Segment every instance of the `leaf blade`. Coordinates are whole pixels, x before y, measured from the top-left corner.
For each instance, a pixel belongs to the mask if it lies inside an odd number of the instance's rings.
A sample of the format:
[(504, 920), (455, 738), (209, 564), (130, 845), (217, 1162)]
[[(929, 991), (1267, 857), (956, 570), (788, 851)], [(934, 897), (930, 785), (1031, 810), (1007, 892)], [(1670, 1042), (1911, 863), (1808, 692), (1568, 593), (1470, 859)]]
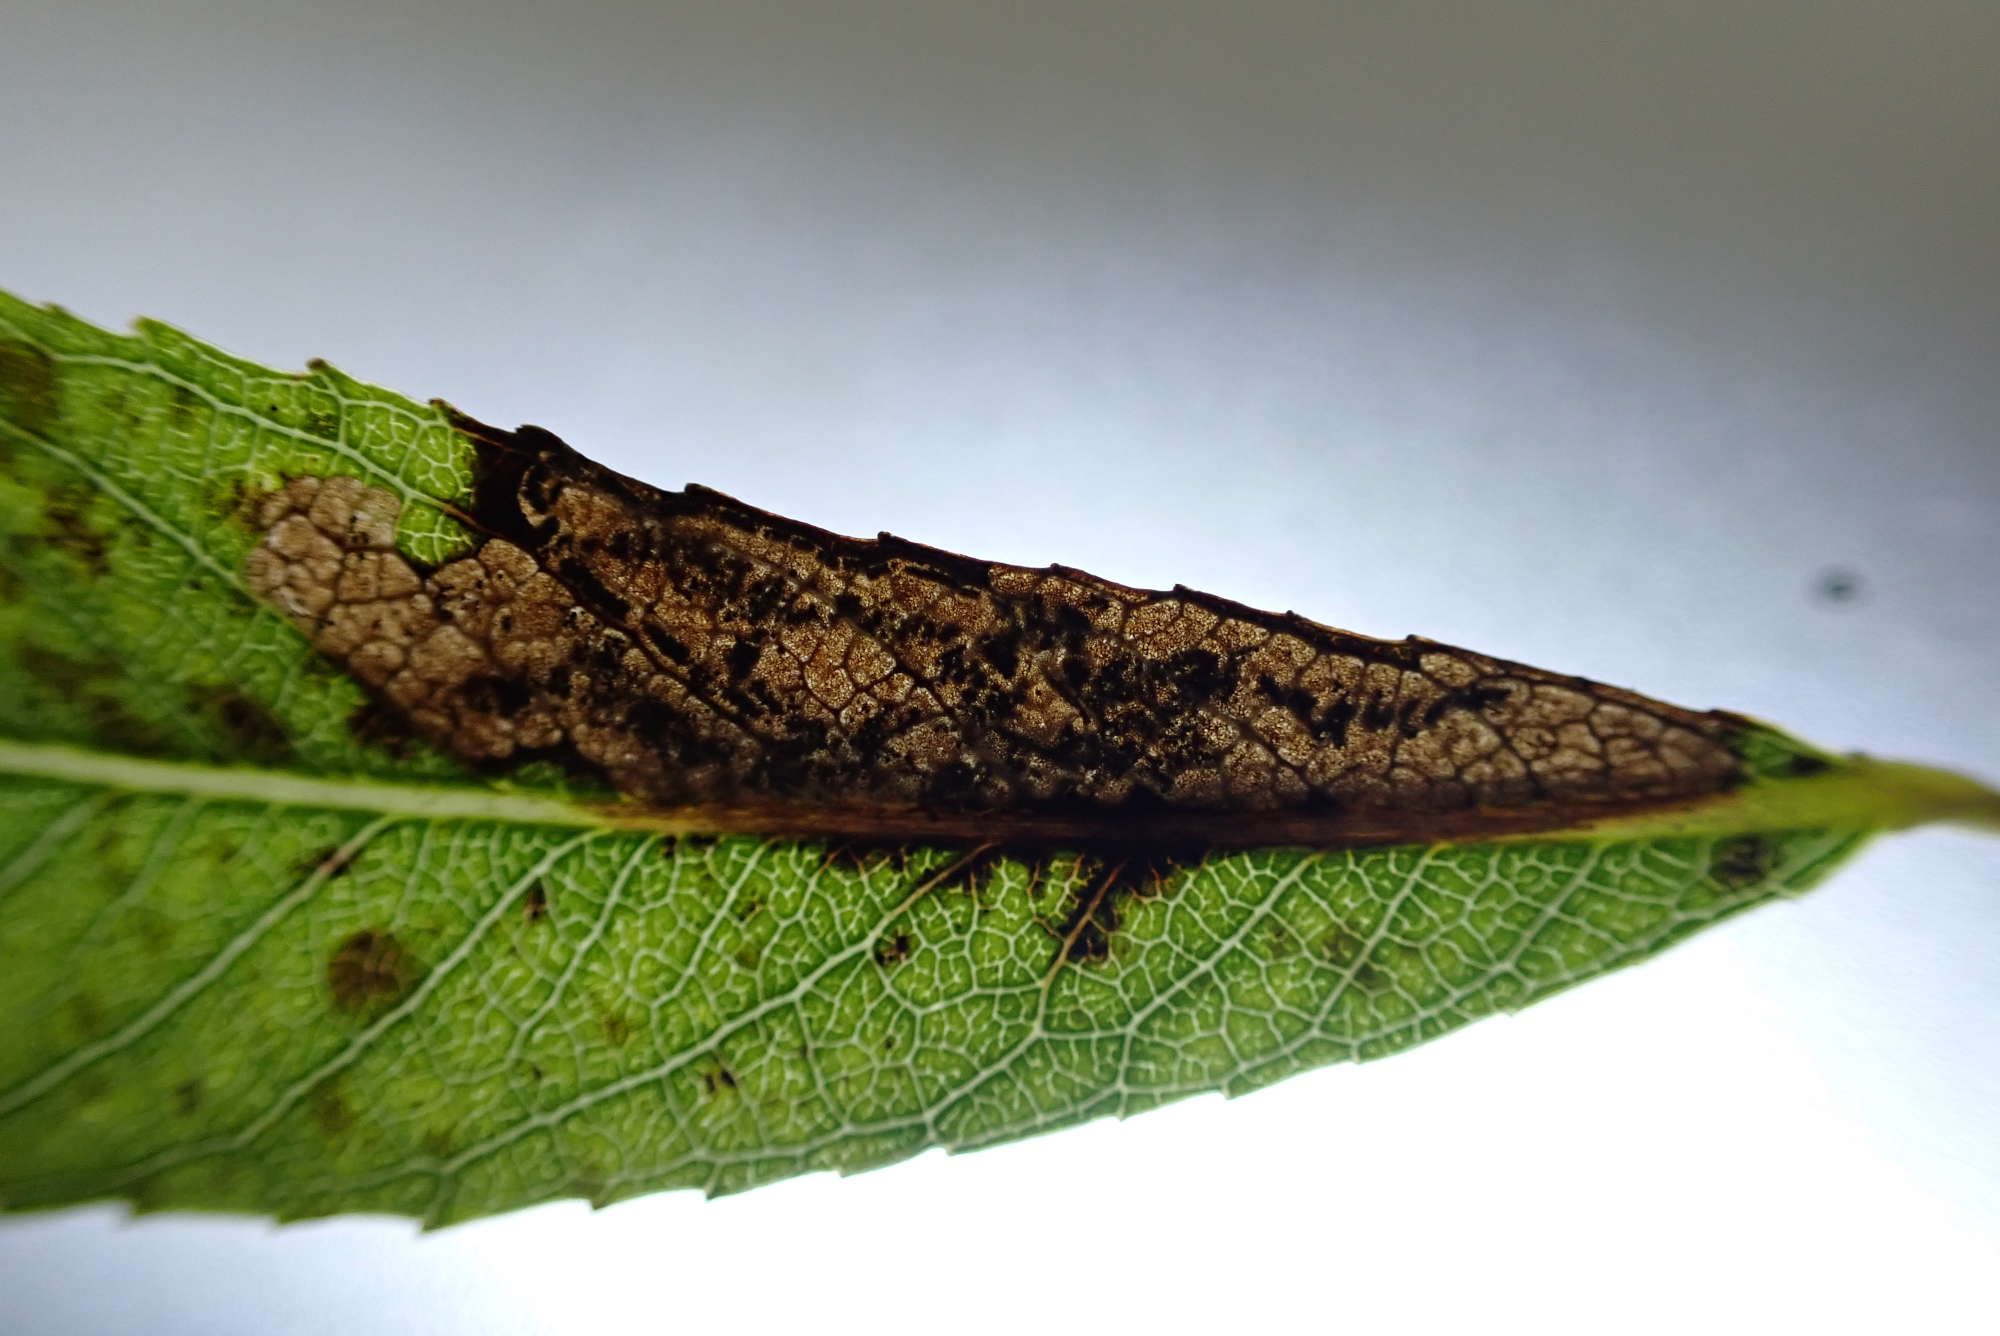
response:
[(466, 551), (474, 461), (446, 416), (316, 367), (305, 377), (275, 376), (150, 323), (129, 340), (0, 297), (0, 441), (14, 466), (0, 492), (11, 593), (0, 629), (0, 950), (0, 1002), (29, 1020), (0, 1049), (0, 1205), (21, 1209), (115, 1195), (143, 1207), (253, 1210), (286, 1218), (350, 1210), (397, 1211), (436, 1225), (563, 1195), (602, 1201), (678, 1185), (728, 1192), (808, 1169), (869, 1168), (933, 1146), (966, 1149), (1216, 1089), (1236, 1094), (1327, 1061), (1373, 1059), (1647, 956), (1712, 922), (1815, 883), (1877, 831), (1930, 819), (1994, 820), (1991, 792), (1937, 772), (1822, 756), (1774, 731), (1745, 725), (1746, 782), (1722, 796), (1528, 835), (1376, 848), (1240, 850), (1165, 869), (1102, 854), (859, 845), (737, 836), (683, 813), (621, 809), (549, 769), (484, 781), (422, 745), (387, 751), (350, 725), (367, 700), (244, 586), (239, 574), (258, 537), (244, 500), (303, 473), (363, 476), (401, 495), (398, 548), (432, 563)]

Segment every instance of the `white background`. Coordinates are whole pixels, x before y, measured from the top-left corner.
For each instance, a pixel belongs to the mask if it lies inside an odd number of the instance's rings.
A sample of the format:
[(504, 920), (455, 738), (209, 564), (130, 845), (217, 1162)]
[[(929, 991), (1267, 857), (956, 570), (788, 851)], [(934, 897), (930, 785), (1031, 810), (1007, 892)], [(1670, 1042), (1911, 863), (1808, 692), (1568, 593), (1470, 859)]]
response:
[[(1159, 586), (1176, 581), (1382, 635), (1414, 633), (1779, 721), (1818, 741), (2000, 774), (2000, 616), (2000, 7), (1971, 3), (1472, 4), (729, 4), (105, 3), (0, 1), (0, 285), (113, 326), (147, 313), (277, 367), (320, 354), (354, 374), (506, 424), (531, 420), (662, 486), (698, 480), (807, 521)], [(676, 1194), (593, 1213), (569, 1203), (426, 1235), (384, 1219), (291, 1226), (94, 1208), (0, 1223), (0, 1327), (19, 1332), (998, 1331), (1992, 1331), (2000, 1321), (2000, 843), (1939, 830), (1885, 841), (1818, 894), (1735, 922), (1653, 963), (1373, 1067), (1324, 1070), (1230, 1105), (1214, 1098), (950, 1161), (938, 1155), (853, 1180), (804, 1179), (713, 1204)], [(1818, 592), (1830, 568), (1860, 580), (1850, 600)]]

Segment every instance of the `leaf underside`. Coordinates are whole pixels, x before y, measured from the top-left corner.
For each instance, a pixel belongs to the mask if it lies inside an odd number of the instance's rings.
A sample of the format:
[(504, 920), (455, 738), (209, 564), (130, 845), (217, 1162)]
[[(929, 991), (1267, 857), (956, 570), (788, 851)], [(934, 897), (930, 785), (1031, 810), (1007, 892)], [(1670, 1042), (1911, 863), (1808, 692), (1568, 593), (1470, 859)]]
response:
[(496, 773), (413, 730), (383, 727), (380, 695), (312, 641), (259, 583), (260, 503), (296, 479), (350, 478), (395, 500), (393, 552), (426, 571), (472, 550), (478, 447), (457, 418), (317, 367), (304, 376), (268, 373), (154, 323), (124, 337), (0, 296), (0, 1007), (0, 1206), (19, 1209), (119, 1197), (143, 1209), (232, 1209), (292, 1218), (358, 1210), (407, 1214), (434, 1226), (563, 1196), (601, 1203), (673, 1186), (726, 1193), (813, 1169), (862, 1170), (936, 1146), (968, 1149), (1214, 1090), (1237, 1094), (1329, 1062), (1380, 1057), (1651, 954), (1709, 923), (1816, 882), (1877, 830), (1942, 815), (1992, 815), (1991, 796), (1937, 776), (1836, 760), (1747, 721), (1719, 736), (1737, 773), (1713, 797), (1518, 833), (1338, 845), (1165, 852), (1150, 845), (779, 836), (649, 816), (576, 768), (541, 758)]

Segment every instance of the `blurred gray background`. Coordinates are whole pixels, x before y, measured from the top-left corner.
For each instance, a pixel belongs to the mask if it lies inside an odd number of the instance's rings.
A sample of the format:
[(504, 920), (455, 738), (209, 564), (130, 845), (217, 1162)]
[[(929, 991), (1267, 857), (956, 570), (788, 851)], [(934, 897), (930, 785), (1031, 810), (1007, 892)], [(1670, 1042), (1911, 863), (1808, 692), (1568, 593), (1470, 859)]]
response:
[[(815, 523), (1160, 586), (1178, 581), (1380, 635), (1418, 634), (1783, 722), (1813, 740), (2000, 775), (2000, 377), (2000, 5), (1977, 3), (1380, 4), (1176, 3), (345, 4), (0, 2), (0, 285), (114, 326), (145, 313), (278, 367), (309, 358), (505, 425), (530, 420), (659, 485), (699, 481)], [(926, 1159), (849, 1182), (807, 1179), (717, 1204), (662, 1196), (594, 1215), (572, 1203), (426, 1236), (377, 1219), (294, 1226), (92, 1209), (0, 1223), (0, 1324), (13, 1331), (1041, 1330), (1108, 1320), (1132, 1328), (1992, 1331), (2000, 1231), (2000, 844), (1941, 830), (1886, 841), (1820, 893), (1740, 920), (1651, 964), (1367, 1070), (1329, 1069), (1226, 1107), (1214, 1098), (958, 1160)]]

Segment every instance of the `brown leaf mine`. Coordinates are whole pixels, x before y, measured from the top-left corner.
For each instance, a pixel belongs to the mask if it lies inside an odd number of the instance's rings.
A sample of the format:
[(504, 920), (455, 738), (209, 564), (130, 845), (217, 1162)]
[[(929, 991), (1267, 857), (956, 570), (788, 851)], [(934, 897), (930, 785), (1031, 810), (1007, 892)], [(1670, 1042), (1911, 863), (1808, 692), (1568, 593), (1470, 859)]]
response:
[(297, 478), (261, 502), (249, 582), (416, 734), (469, 764), (490, 768), (550, 757), (586, 767), (639, 804), (712, 813), (715, 829), (1008, 841), (1170, 839), (1234, 845), (1420, 839), (1565, 825), (1583, 815), (1684, 801), (1721, 790), (1740, 776), (1731, 716), (1682, 710), (1626, 691), (1420, 640), (1381, 641), (1190, 591), (1137, 591), (1059, 566), (1037, 569), (983, 562), (895, 539), (851, 540), (752, 508), (701, 487), (666, 493), (592, 463), (540, 428), (506, 433), (460, 418), (483, 461), (472, 516), (485, 535), (472, 555), (425, 570), (395, 550), (396, 498), (353, 477)]

